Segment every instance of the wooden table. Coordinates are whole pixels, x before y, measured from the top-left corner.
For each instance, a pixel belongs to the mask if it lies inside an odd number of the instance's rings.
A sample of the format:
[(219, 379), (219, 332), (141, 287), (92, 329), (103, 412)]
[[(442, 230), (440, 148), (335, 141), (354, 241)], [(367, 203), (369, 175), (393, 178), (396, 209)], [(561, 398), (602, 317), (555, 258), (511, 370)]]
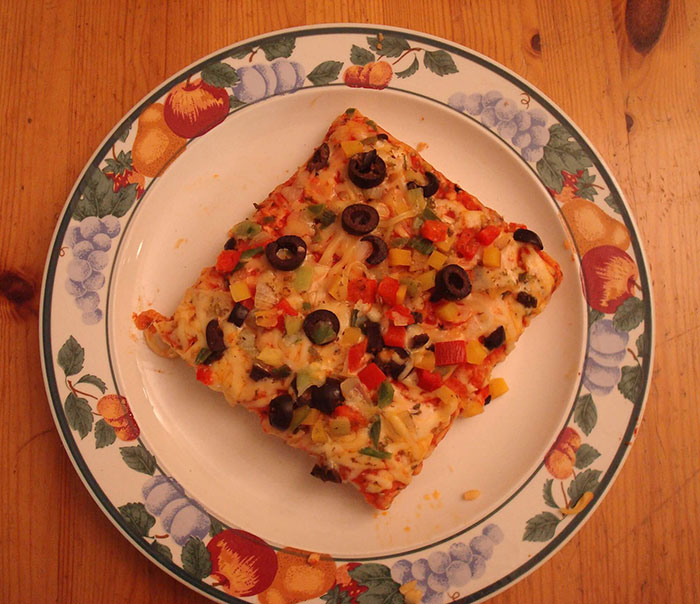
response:
[(40, 367), (37, 320), (42, 271), (53, 228), (74, 181), (102, 138), (133, 104), (163, 80), (196, 59), (243, 38), (286, 27), (325, 22), (380, 23), (411, 28), (448, 38), (492, 57), (539, 87), (566, 111), (594, 143), (615, 174), (632, 207), (651, 266), (656, 304), (656, 358), (650, 397), (638, 438), (620, 477), (595, 514), (569, 544), (541, 568), (492, 601), (496, 603), (575, 601), (579, 604), (700, 602), (700, 400), (699, 237), (700, 178), (698, 144), (700, 137), (700, 5), (692, 0), (567, 1), (526, 0), (522, 2), (437, 0), (359, 2), (246, 0), (225, 2), (112, 2), (13, 0), (0, 3), (0, 107), (3, 119), (0, 141), (0, 360), (2, 365), (0, 443), (0, 602), (21, 602), (202, 602), (202, 598), (149, 563), (118, 533), (91, 499), (64, 452), (47, 404)]

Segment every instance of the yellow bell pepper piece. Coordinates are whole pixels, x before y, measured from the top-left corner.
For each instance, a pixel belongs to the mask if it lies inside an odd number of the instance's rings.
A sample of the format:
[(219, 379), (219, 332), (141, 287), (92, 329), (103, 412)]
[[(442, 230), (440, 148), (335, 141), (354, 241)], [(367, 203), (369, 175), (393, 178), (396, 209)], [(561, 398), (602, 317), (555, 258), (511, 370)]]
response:
[(489, 383), (489, 392), (492, 399), (496, 398), (508, 392), (509, 388), (506, 382), (503, 378), (493, 378)]
[(475, 400), (470, 400), (464, 407), (461, 413), (461, 415), (465, 417), (469, 417), (477, 415), (484, 412), (484, 406), (479, 402)]
[(455, 240), (455, 236), (450, 236), (452, 237), (448, 237), (443, 241), (435, 243), (436, 248), (443, 252), (448, 252), (451, 250)]
[(455, 392), (448, 387), (443, 385), (438, 388), (431, 393), (435, 395), (446, 404), (456, 407), (459, 403), (459, 399)]
[(329, 423), (329, 427), (330, 435), (333, 437), (343, 436), (349, 434), (351, 431), (351, 424), (349, 418), (345, 417), (332, 418)]
[(345, 154), (348, 158), (358, 153), (362, 152), (364, 147), (361, 141), (344, 141), (340, 144)]
[(482, 363), (488, 355), (489, 351), (477, 340), (470, 340), (467, 344), (467, 363), (478, 365)]
[(410, 266), (412, 262), (412, 257), (411, 250), (402, 249), (398, 248), (394, 248), (389, 251), (389, 264), (392, 266)]
[(483, 254), (482, 261), (483, 265), (490, 268), (499, 268), (501, 265), (501, 251), (495, 245), (490, 245), (483, 249)]
[(396, 294), (396, 303), (399, 304), (403, 304), (406, 296), (407, 290), (407, 285), (403, 284), (399, 286), (399, 287)]
[(257, 359), (266, 364), (273, 366), (281, 366), (284, 362), (284, 356), (282, 352), (278, 349), (270, 347), (267, 347), (258, 354)]
[(245, 281), (238, 281), (230, 284), (230, 292), (232, 297), (235, 302), (239, 302), (251, 298), (252, 295), (248, 286)]
[(447, 259), (447, 256), (436, 250), (434, 250), (428, 259), (428, 265), (435, 269), (439, 269), (443, 266)]
[(276, 309), (271, 309), (269, 310), (265, 310), (255, 311), (255, 317), (256, 325), (260, 327), (274, 327), (277, 323), (278, 317), (278, 313)]
[(422, 369), (429, 371), (433, 371), (435, 368), (435, 357), (434, 352), (430, 351), (423, 351), (415, 355), (414, 362), (414, 367)]
[(456, 303), (452, 302), (449, 302), (439, 307), (436, 311), (436, 315), (444, 321), (451, 322), (455, 322), (458, 317), (458, 313), (459, 309)]
[(341, 344), (344, 346), (351, 346), (358, 343), (362, 337), (362, 333), (360, 328), (356, 327), (348, 327), (343, 333), (341, 340)]
[(430, 270), (420, 275), (417, 279), (422, 289), (427, 290), (435, 286), (436, 270)]
[(328, 441), (328, 435), (325, 430), (322, 420), (317, 420), (313, 425), (311, 433), (311, 438), (314, 443), (323, 443)]
[(304, 425), (315, 425), (320, 416), (320, 412), (318, 409), (312, 408), (306, 416), (302, 419), (301, 424)]
[(332, 297), (339, 301), (343, 301), (347, 299), (347, 280), (341, 275), (337, 276), (329, 287), (329, 292)]

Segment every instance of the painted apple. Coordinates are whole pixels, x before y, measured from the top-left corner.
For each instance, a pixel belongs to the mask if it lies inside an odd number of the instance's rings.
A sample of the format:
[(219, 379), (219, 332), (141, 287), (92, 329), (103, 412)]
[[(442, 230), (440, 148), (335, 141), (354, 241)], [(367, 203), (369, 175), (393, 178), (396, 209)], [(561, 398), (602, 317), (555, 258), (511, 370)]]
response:
[(545, 457), (545, 465), (552, 476), (559, 479), (566, 479), (572, 474), (576, 458), (576, 452), (579, 448), (581, 444), (581, 438), (577, 431), (573, 428), (567, 426), (560, 434), (554, 444)]
[(164, 113), (165, 122), (175, 134), (184, 138), (192, 138), (202, 135), (224, 120), (229, 110), (229, 97), (226, 89), (213, 86), (198, 78), (177, 85), (168, 95), (165, 102)]
[(140, 430), (136, 422), (130, 409), (126, 398), (116, 394), (109, 394), (102, 397), (97, 404), (97, 410), (107, 423), (115, 429), (116, 436), (121, 440), (126, 441), (134, 440), (140, 435)]
[(258, 596), (261, 604), (294, 604), (315, 598), (327, 592), (336, 583), (336, 565), (334, 560), (326, 554), (317, 554), (294, 548), (288, 547), (277, 552), (278, 570), (273, 582), (265, 591)]
[(241, 530), (233, 529), (226, 529), (211, 539), (207, 545), (212, 561), (212, 575), (219, 583), (226, 593), (234, 596), (243, 597), (258, 594), (268, 588), (275, 577), (278, 566), (277, 558), (273, 549), (261, 539), (256, 536)]
[(589, 250), (582, 258), (582, 266), (588, 302), (592, 308), (604, 313), (613, 313), (627, 299), (632, 296), (638, 274), (637, 268), (632, 258), (625, 252), (617, 247), (610, 245), (603, 245)]
[(393, 75), (393, 71), (391, 65), (385, 61), (379, 61), (377, 62), (370, 62), (363, 66), (355, 65), (348, 67), (344, 73), (343, 77), (345, 84), (351, 87), (359, 87), (381, 89), (385, 88), (389, 83)]

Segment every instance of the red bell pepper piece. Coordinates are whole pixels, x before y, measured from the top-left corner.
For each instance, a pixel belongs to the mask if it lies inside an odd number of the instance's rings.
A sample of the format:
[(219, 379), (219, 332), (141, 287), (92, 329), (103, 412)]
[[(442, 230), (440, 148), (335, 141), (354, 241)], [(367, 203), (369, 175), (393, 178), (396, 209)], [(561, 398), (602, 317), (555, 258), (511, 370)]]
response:
[(353, 431), (368, 425), (368, 420), (359, 411), (348, 405), (344, 404), (335, 408), (332, 414), (332, 417), (348, 417)]
[(468, 389), (465, 384), (453, 375), (444, 382), (445, 386), (449, 388), (462, 399), (466, 399), (469, 398), (469, 393)]
[(427, 239), (434, 242), (440, 242), (446, 240), (448, 231), (448, 225), (445, 223), (438, 220), (426, 220), (422, 225), (420, 229), (420, 234)]
[(196, 379), (206, 385), (210, 385), (213, 380), (212, 371), (210, 367), (205, 365), (201, 365), (197, 367), (196, 374)]
[(360, 300), (367, 303), (374, 303), (377, 289), (377, 284), (376, 280), (363, 278), (353, 279), (348, 282), (348, 300), (352, 302), (356, 302)]
[(404, 348), (406, 344), (406, 328), (402, 326), (390, 325), (383, 337), (385, 345), (389, 347), (397, 347)]
[(406, 326), (415, 323), (415, 319), (409, 309), (403, 305), (395, 305), (389, 310), (388, 315), (390, 321), (396, 325)]
[(364, 340), (350, 347), (348, 354), (348, 370), (351, 372), (356, 372), (360, 368), (367, 346), (367, 339)]
[(291, 305), (287, 300), (283, 298), (277, 303), (277, 308), (281, 310), (283, 314), (291, 316), (297, 316), (298, 313)]
[(476, 197), (462, 190), (457, 193), (457, 200), (469, 210), (473, 210), (477, 211), (482, 209), (483, 207)]
[(399, 281), (396, 279), (388, 276), (383, 278), (379, 284), (377, 292), (385, 304), (393, 306), (396, 302), (396, 295), (400, 285)]
[(216, 264), (216, 270), (221, 274), (231, 273), (238, 264), (242, 253), (241, 250), (223, 250), (218, 256)]
[(442, 376), (437, 372), (432, 372), (422, 369), (416, 369), (418, 380), (418, 385), (423, 389), (429, 392), (434, 391), (442, 385)]
[(481, 245), (486, 246), (490, 245), (497, 238), (501, 231), (500, 227), (493, 225), (489, 225), (482, 229), (477, 235), (477, 239)]
[(456, 341), (438, 342), (435, 343), (435, 362), (437, 366), (452, 365), (466, 363), (467, 359), (466, 348), (466, 342), (463, 340), (454, 340)]
[(476, 237), (476, 233), (474, 229), (465, 229), (460, 234), (457, 240), (456, 247), (457, 253), (459, 255), (467, 260), (471, 260), (476, 254), (480, 247), (480, 245)]
[(370, 390), (376, 390), (387, 377), (375, 363), (371, 363), (358, 373), (358, 376), (361, 382)]

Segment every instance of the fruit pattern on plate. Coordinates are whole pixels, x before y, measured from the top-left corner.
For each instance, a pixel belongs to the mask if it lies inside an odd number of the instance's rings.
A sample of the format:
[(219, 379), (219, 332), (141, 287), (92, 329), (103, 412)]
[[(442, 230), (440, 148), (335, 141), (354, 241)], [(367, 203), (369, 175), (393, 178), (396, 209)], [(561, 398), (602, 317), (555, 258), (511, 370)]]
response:
[[(286, 547), (277, 551), (253, 534), (226, 526), (185, 493), (174, 477), (166, 476), (140, 438), (140, 431), (124, 395), (108, 393), (104, 380), (83, 371), (86, 351), (71, 334), (57, 353), (55, 363), (64, 373), (59, 411), (68, 427), (80, 437), (80, 453), (89, 465), (96, 455), (114, 455), (131, 470), (149, 476), (138, 497), (131, 497), (110, 514), (162, 564), (179, 574), (182, 570), (196, 584), (218, 589), (237, 598), (257, 595), (262, 604), (291, 604), (319, 597), (329, 604), (368, 604), (372, 601), (437, 604), (475, 593), (493, 579), (485, 565), (504, 536), (501, 526), (493, 523), (458, 536), (450, 543), (385, 564), (369, 562), (337, 564), (331, 556)], [(548, 542), (565, 529), (567, 520), (591, 507), (610, 461), (588, 441), (598, 422), (600, 400), (608, 405), (641, 404), (646, 378), (641, 364), (650, 356), (648, 302), (644, 298), (623, 202), (609, 189), (593, 159), (570, 130), (532, 100), (529, 93), (493, 88), (457, 91), (442, 83), (434, 99), (491, 129), (533, 169), (558, 205), (579, 255), (589, 313), (589, 350), (571, 420), (545, 454), (541, 469), (523, 496), (530, 502), (538, 488), (547, 510), (528, 519), (520, 540), (527, 542)], [(276, 35), (232, 49), (179, 78), (161, 97), (127, 118), (110, 139), (109, 150), (84, 173), (69, 208), (71, 222), (58, 246), (67, 293), (74, 298), (85, 329), (74, 328), (80, 338), (103, 319), (98, 292), (103, 289), (123, 223), (135, 204), (193, 138), (204, 134), (247, 105), (304, 88), (341, 84), (380, 90), (393, 86), (407, 92), (425, 89), (425, 77), (448, 79), (466, 64), (463, 57), (396, 34), (386, 35), (354, 35), (332, 58), (310, 64), (295, 54), (298, 39), (292, 34)], [(593, 433), (598, 448), (605, 436)], [(518, 540), (508, 525), (509, 540)], [(119, 440), (128, 446), (109, 447)]]

